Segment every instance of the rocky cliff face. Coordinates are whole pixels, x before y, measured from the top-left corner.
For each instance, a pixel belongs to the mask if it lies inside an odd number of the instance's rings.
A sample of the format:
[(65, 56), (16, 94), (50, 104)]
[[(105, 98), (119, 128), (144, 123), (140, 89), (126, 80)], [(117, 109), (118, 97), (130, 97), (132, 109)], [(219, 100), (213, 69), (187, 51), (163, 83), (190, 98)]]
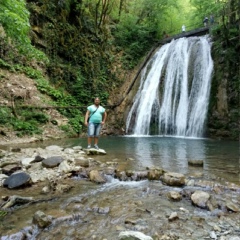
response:
[(225, 41), (220, 42), (220, 46), (218, 42), (213, 44), (214, 73), (212, 81), (211, 97), (210, 101), (208, 118), (207, 127), (207, 135), (211, 137), (224, 138), (236, 140), (239, 139), (239, 121), (240, 101), (239, 95), (240, 74), (239, 53), (239, 43), (234, 45), (234, 40), (238, 40), (235, 38), (232, 43), (228, 43), (228, 47)]

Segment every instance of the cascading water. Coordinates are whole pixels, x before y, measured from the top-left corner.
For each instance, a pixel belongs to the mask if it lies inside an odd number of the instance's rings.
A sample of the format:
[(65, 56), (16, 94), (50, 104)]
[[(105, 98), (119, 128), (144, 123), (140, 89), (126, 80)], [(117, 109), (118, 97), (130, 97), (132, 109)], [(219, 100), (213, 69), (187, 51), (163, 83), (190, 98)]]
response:
[(170, 135), (200, 137), (203, 135), (204, 125), (206, 118), (208, 106), (211, 83), (211, 76), (213, 69), (213, 62), (211, 56), (211, 44), (207, 35), (203, 37), (198, 37), (182, 38), (174, 40), (158, 49), (142, 71), (140, 86), (135, 97), (127, 118), (127, 124), (126, 129), (128, 134), (141, 135), (157, 134), (158, 135)]

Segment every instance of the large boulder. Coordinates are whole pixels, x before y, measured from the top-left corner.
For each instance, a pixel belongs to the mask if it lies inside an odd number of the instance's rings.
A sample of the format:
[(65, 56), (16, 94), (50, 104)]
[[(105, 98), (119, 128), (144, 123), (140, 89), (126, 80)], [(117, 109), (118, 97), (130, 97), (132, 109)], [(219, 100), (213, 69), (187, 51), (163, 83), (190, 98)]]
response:
[(201, 208), (207, 208), (207, 203), (210, 198), (210, 194), (206, 192), (199, 190), (195, 191), (191, 196), (191, 199), (194, 205), (195, 205)]
[(29, 183), (31, 179), (30, 175), (24, 172), (18, 172), (13, 174), (9, 177), (3, 182), (3, 186), (8, 188), (12, 189), (24, 186), (28, 184), (29, 184)]
[(161, 178), (162, 182), (163, 182), (168, 185), (171, 186), (181, 186), (185, 184), (185, 176), (182, 174), (181, 173), (167, 172), (168, 173), (164, 173), (164, 174)]
[(105, 183), (106, 181), (106, 179), (102, 176), (98, 170), (92, 170), (91, 172), (90, 170), (89, 176), (90, 180), (97, 183)]

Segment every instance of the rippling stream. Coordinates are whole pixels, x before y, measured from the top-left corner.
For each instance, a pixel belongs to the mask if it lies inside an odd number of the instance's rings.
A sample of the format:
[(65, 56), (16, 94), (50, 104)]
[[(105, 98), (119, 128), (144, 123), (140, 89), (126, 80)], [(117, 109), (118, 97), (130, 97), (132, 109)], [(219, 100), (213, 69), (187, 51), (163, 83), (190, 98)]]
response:
[[(98, 185), (75, 176), (68, 180), (74, 187), (70, 192), (56, 197), (52, 201), (34, 204), (16, 210), (2, 221), (0, 217), (0, 231), (3, 236), (21, 231), (31, 232), (31, 239), (82, 239), (117, 240), (119, 232), (128, 229), (140, 231), (156, 238), (166, 233), (180, 236), (184, 239), (204, 239), (212, 230), (212, 226), (217, 224), (224, 228), (239, 220), (239, 215), (232, 214), (230, 222), (219, 217), (218, 211), (210, 212), (206, 210), (194, 207), (188, 197), (189, 187), (180, 188), (163, 185), (160, 181), (153, 181), (123, 182), (108, 176), (108, 182), (102, 185)], [(188, 176), (193, 176), (219, 184), (234, 183), (240, 185), (239, 172), (239, 151), (237, 142), (202, 139), (177, 138), (169, 137), (135, 137), (102, 137), (98, 145), (107, 151), (107, 155), (93, 157), (102, 162), (117, 161), (122, 169), (144, 170), (146, 167), (157, 166), (169, 171), (182, 173)], [(33, 215), (37, 210), (41, 210), (47, 214), (59, 219), (48, 228), (41, 231), (35, 228), (27, 229), (31, 224)], [(86, 138), (67, 139), (56, 141), (23, 145), (20, 147), (42, 147), (53, 144), (65, 147), (72, 147), (78, 145), (86, 147)], [(30, 188), (19, 190), (11, 190), (3, 189), (1, 195), (15, 195), (41, 197), (40, 191), (43, 185), (39, 183)], [(240, 204), (240, 192), (227, 190), (219, 193), (218, 197), (228, 198)], [(185, 197), (179, 202), (170, 201), (165, 194), (173, 190), (182, 193)], [(188, 167), (189, 159), (204, 160), (204, 167)], [(169, 216), (174, 210), (178, 212), (180, 220), (172, 223), (167, 220)], [(192, 186), (191, 191), (199, 188)], [(234, 235), (240, 233), (233, 230)], [(131, 157), (132, 161), (125, 161)], [(207, 191), (211, 189), (205, 186)], [(0, 239), (9, 239), (3, 237)]]

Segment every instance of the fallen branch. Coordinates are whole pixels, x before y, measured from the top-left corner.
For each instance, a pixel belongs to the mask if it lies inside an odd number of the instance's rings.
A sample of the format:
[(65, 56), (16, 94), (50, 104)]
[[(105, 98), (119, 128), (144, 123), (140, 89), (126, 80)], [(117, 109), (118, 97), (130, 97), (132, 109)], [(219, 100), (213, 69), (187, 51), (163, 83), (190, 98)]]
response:
[(33, 201), (33, 197), (23, 197), (16, 195), (12, 195), (14, 196), (10, 196), (7, 201), (8, 202), (3, 203), (2, 209), (6, 209), (11, 207), (17, 204), (25, 204)]

